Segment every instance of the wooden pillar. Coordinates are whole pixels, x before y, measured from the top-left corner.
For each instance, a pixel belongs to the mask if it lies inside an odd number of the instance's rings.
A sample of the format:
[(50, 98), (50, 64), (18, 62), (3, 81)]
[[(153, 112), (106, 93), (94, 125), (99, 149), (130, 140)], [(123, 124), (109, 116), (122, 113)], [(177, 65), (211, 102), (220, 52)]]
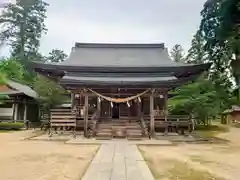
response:
[(24, 116), (23, 117), (25, 128), (28, 128), (27, 121), (27, 103), (25, 99), (24, 101)]
[(13, 109), (12, 118), (13, 121), (16, 122), (15, 115), (16, 110), (16, 106), (15, 102), (13, 102), (12, 109)]
[(101, 116), (101, 102), (97, 96), (97, 109), (98, 113), (97, 111), (98, 114), (97, 115), (99, 119)]
[(71, 108), (74, 109), (75, 105), (75, 95), (72, 91), (71, 93)]
[[(167, 103), (168, 97), (168, 91), (166, 91), (164, 95), (164, 111), (165, 121), (168, 121), (167, 117), (168, 115), (168, 107)], [(168, 125), (165, 129), (165, 134), (169, 133), (168, 132)]]
[(84, 129), (84, 134), (86, 138), (88, 135), (88, 96), (85, 92), (84, 97), (85, 97), (84, 102), (85, 103), (84, 106), (84, 126), (85, 124)]
[(20, 104), (16, 103), (13, 105), (15, 106), (14, 117), (14, 118), (15, 123), (18, 119), (19, 105)]
[(98, 96), (97, 99), (97, 109), (100, 113), (101, 107), (101, 101), (100, 103)]
[(142, 115), (141, 108), (141, 101), (140, 103), (138, 99), (137, 102), (137, 115), (139, 119), (140, 119)]
[(152, 137), (155, 133), (155, 123), (154, 120), (155, 122), (154, 117), (154, 101), (153, 90), (150, 95), (150, 132)]

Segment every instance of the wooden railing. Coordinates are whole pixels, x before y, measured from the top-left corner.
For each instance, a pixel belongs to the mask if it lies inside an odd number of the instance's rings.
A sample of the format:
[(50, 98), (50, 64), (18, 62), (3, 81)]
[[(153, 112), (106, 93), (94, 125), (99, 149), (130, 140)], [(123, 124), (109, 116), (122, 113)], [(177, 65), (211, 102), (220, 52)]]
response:
[(148, 126), (147, 126), (145, 121), (144, 118), (143, 114), (142, 112), (140, 119), (140, 124), (142, 128), (142, 130), (144, 134), (144, 135), (149, 137), (149, 135)]
[(192, 132), (193, 123), (192, 122), (190, 116), (184, 115), (168, 115), (170, 116), (162, 117), (164, 116), (159, 117), (155, 117), (155, 128), (164, 128), (166, 134), (170, 131), (174, 132), (174, 131), (181, 134), (184, 134), (184, 131), (187, 130), (189, 134), (191, 132)]
[(76, 117), (75, 113), (70, 111), (71, 110), (65, 109), (52, 109), (50, 114), (50, 131), (49, 135), (51, 136), (53, 135), (53, 131), (51, 130), (55, 129), (55, 131), (61, 130), (65, 132), (66, 131), (72, 130), (72, 131), (74, 138), (76, 135)]
[(93, 115), (92, 114), (91, 121), (88, 126), (88, 137), (94, 137), (96, 134), (96, 129), (97, 123), (100, 118), (100, 111), (98, 110), (97, 109)]

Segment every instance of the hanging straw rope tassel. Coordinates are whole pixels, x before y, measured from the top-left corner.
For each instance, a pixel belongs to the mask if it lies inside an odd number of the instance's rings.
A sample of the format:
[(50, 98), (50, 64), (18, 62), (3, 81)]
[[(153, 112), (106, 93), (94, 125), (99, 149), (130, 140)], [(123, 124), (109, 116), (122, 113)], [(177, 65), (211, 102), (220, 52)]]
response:
[(113, 98), (105, 96), (96, 92), (91, 89), (87, 89), (90, 91), (100, 97), (108, 101), (118, 103), (125, 103), (132, 100), (137, 98), (147, 93), (150, 89), (148, 89), (141, 93), (134, 96), (129, 97), (125, 98)]

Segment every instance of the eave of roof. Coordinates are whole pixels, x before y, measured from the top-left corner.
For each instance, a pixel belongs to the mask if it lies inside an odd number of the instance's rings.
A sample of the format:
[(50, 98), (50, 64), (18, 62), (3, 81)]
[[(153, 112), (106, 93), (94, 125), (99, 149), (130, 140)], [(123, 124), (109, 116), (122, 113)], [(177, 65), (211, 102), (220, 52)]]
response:
[(140, 73), (159, 72), (165, 73), (164, 72), (184, 72), (198, 71), (198, 70), (202, 71), (206, 70), (210, 67), (211, 63), (193, 65), (187, 64), (180, 66), (172, 66), (158, 67), (154, 66), (144, 67), (120, 67), (114, 66), (110, 67), (110, 66), (95, 67), (91, 66), (92, 67), (86, 66), (71, 66), (63, 65), (49, 64), (45, 64), (34, 62), (33, 61), (32, 66), (37, 72), (43, 72), (56, 74), (63, 75), (67, 72), (90, 72), (88, 73), (95, 72), (111, 72), (116, 73), (127, 72), (131, 73), (138, 72)]
[(146, 82), (157, 82), (162, 81), (177, 80), (177, 78), (173, 76), (161, 77), (84, 77), (68, 76), (64, 76), (61, 81), (71, 81), (88, 82), (105, 82), (122, 83), (129, 83)]
[(98, 79), (100, 78), (92, 79), (69, 79), (61, 79), (59, 84), (67, 88), (71, 89), (72, 86), (72, 88), (79, 87), (104, 87), (108, 86), (115, 87), (132, 87), (130, 86), (139, 87), (146, 87), (151, 88), (149, 87), (163, 88), (161, 87), (173, 88), (177, 87), (183, 84), (196, 79), (199, 75), (198, 74), (178, 79), (176, 78), (168, 77), (170, 78), (161, 79), (161, 78), (153, 80), (150, 79), (141, 81), (139, 80), (140, 81), (133, 80), (135, 81), (116, 81), (115, 78), (107, 79)]
[(9, 80), (7, 80), (7, 85), (13, 89), (13, 90), (6, 92), (1, 92), (6, 94), (9, 95), (23, 95), (23, 94), (30, 97), (35, 99), (39, 97), (38, 96), (36, 92), (29, 87), (30, 86), (25, 85)]

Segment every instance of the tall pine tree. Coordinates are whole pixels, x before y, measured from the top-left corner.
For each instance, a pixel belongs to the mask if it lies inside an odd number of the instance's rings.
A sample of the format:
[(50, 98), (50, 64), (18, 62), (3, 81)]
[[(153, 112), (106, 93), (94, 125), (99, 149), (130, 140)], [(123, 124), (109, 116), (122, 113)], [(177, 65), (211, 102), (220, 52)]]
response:
[(177, 44), (172, 48), (172, 49), (170, 53), (172, 60), (176, 62), (184, 62), (184, 51), (181, 45)]
[[(200, 28), (201, 33), (206, 43), (205, 43), (204, 47), (209, 57), (209, 61), (213, 62), (213, 77), (217, 79), (225, 74), (229, 74), (229, 72), (233, 74), (236, 80), (238, 87), (240, 87), (240, 31), (239, 25), (240, 9), (240, 4), (239, 0), (208, 0), (205, 4), (203, 9), (201, 13), (202, 17)], [(239, 101), (240, 99), (240, 88), (239, 89)]]
[(53, 49), (49, 54), (48, 58), (47, 56), (47, 61), (53, 63), (59, 63), (64, 61), (65, 59), (66, 61), (67, 56), (64, 52), (63, 50), (55, 49)]
[(0, 31), (0, 39), (7, 42), (11, 46), (11, 50), (12, 56), (22, 61), (20, 63), (26, 64), (35, 58), (35, 55), (37, 55), (40, 44), (40, 39), (43, 33), (46, 32), (46, 28), (44, 24), (46, 9), (48, 4), (42, 0), (17, 0), (15, 4), (10, 4), (4, 9), (0, 18), (0, 26), (2, 27)]
[(188, 51), (187, 57), (186, 58), (186, 62), (189, 63), (197, 64), (204, 63), (207, 61), (207, 54), (205, 50), (204, 49), (204, 42), (205, 44), (204, 40), (199, 31), (197, 31), (197, 32), (193, 37), (191, 45), (191, 47)]

